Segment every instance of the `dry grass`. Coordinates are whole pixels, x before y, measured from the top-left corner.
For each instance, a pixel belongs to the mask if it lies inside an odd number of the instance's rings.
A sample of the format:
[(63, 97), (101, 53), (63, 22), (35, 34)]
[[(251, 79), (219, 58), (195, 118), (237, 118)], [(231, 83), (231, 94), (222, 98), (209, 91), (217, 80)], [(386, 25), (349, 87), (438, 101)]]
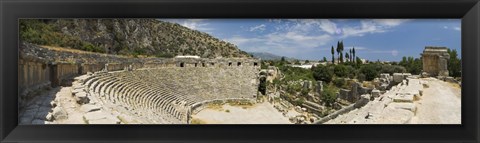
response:
[(190, 123), (191, 124), (206, 124), (208, 123), (204, 121), (199, 119), (193, 118)]
[[(40, 46), (40, 47), (50, 50), (54, 51), (67, 52), (78, 54), (97, 54), (107, 56), (105, 55), (110, 55), (110, 54), (99, 53), (86, 51), (75, 49), (68, 48), (58, 47), (44, 45)], [(132, 57), (120, 55), (111, 55), (112, 56), (120, 57), (125, 58), (130, 58)]]
[(210, 104), (209, 105), (208, 103), (207, 108), (216, 110), (221, 111), (225, 110), (223, 108), (223, 104), (213, 103)]
[(418, 101), (422, 99), (418, 96), (416, 94), (415, 96), (414, 94), (414, 98), (413, 101)]
[(241, 102), (229, 102), (228, 105), (233, 106), (242, 107), (242, 109), (246, 109), (250, 108), (254, 106), (255, 105), (249, 102), (243, 102), (239, 101)]
[(373, 83), (368, 81), (364, 81), (362, 84), (363, 87), (372, 88), (374, 88), (375, 87)]

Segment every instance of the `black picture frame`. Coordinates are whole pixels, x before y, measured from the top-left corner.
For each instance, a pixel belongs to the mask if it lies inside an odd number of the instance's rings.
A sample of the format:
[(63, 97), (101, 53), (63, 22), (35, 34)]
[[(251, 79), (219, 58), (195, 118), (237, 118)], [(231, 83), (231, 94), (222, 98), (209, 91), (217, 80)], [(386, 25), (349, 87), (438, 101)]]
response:
[[(159, 142), (163, 141), (194, 142), (223, 142), (227, 141), (244, 142), (394, 142), (479, 142), (479, 87), (480, 9), (480, 4), (478, 0), (329, 0), (159, 0), (155, 1), (147, 0), (136, 1), (132, 0), (121, 1), (117, 0), (40, 0), (36, 1), (28, 0), (0, 0), (0, 34), (0, 47), (0, 142)], [(456, 125), (18, 125), (17, 98), (18, 24), (18, 18), (458, 18), (462, 19), (462, 65), (463, 69), (462, 98), (462, 125)]]

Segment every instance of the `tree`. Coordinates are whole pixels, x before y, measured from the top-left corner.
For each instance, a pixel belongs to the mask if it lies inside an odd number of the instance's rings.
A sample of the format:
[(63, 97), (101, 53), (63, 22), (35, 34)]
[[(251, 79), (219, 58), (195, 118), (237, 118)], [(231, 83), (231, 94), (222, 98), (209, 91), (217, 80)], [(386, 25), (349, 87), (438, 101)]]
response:
[(349, 61), (353, 61), (352, 56), (352, 49), (349, 49)]
[(343, 49), (344, 51), (343, 46), (343, 41), (338, 41), (337, 44), (337, 53), (339, 54), (338, 58), (339, 56), (339, 63), (343, 63), (344, 59), (343, 61)]
[(353, 55), (354, 63), (356, 59), (355, 51), (355, 48), (353, 47), (352, 51)]
[(340, 41), (337, 41), (337, 45), (336, 50), (338, 59), (338, 63), (340, 63), (341, 62), (340, 57), (341, 59), (340, 52), (341, 54), (340, 47)]
[(294, 64), (296, 65), (300, 65), (302, 64), (298, 61), (300, 60), (295, 60)]
[(355, 60), (357, 67), (358, 67), (363, 64), (362, 60), (358, 57), (357, 56)]
[(456, 49), (450, 50), (449, 48), (447, 51), (450, 56), (450, 59), (448, 61), (447, 66), (449, 73), (450, 76), (455, 77), (461, 77), (461, 60), (457, 57), (458, 55)]
[(323, 57), (323, 62), (326, 62), (327, 61), (326, 57)]
[(334, 54), (334, 47), (332, 45), (331, 49), (332, 59), (332, 63), (336, 62), (335, 61)]
[(343, 53), (341, 51), (340, 54), (339, 59), (340, 57), (339, 62), (343, 63), (344, 59), (343, 61)]
[(347, 61), (350, 61), (349, 53), (346, 52), (345, 54), (345, 58), (349, 60)]
[[(340, 52), (341, 56), (343, 56), (344, 47), (343, 42), (342, 40), (340, 43)], [(340, 60), (343, 64), (344, 61), (343, 57), (340, 57), (342, 59)]]
[(309, 64), (310, 62), (311, 61), (307, 60), (306, 59), (305, 64)]
[(406, 57), (404, 56), (400, 62), (399, 61), (399, 65), (403, 66), (406, 70), (408, 72), (414, 74), (420, 74), (421, 70), (422, 72), (423, 65), (422, 60), (417, 58), (411, 57), (412, 56)]

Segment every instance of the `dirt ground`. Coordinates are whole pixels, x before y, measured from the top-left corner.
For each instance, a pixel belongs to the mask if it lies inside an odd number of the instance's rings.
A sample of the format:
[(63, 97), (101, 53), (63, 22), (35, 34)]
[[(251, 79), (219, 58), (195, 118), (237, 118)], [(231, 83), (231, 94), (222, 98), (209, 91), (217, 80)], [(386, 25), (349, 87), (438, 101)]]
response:
[(262, 102), (264, 103), (259, 103), (246, 108), (241, 106), (232, 106), (228, 104), (221, 105), (221, 108), (206, 108), (194, 115), (192, 115), (192, 121), (202, 124), (292, 124), (287, 117), (283, 116), (281, 112), (277, 111), (271, 104), (267, 102)]

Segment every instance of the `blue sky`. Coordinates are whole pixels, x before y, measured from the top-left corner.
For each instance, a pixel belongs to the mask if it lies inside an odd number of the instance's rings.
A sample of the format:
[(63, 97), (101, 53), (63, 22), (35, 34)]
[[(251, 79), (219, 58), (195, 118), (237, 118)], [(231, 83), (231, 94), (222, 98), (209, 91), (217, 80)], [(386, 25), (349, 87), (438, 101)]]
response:
[(324, 58), (331, 59), (331, 55), (330, 51), (332, 44), (335, 48), (338, 40), (343, 40), (346, 51), (354, 46), (358, 57), (370, 60), (393, 61), (399, 61), (404, 56), (412, 56), (418, 59), (425, 46), (444, 46), (453, 49), (457, 49), (460, 57), (461, 43), (461, 19), (161, 19), (159, 20), (177, 23), (186, 27), (204, 32), (225, 41), (235, 44), (241, 49), (248, 52), (266, 52), (282, 56), (291, 57), (299, 59), (319, 60)]

